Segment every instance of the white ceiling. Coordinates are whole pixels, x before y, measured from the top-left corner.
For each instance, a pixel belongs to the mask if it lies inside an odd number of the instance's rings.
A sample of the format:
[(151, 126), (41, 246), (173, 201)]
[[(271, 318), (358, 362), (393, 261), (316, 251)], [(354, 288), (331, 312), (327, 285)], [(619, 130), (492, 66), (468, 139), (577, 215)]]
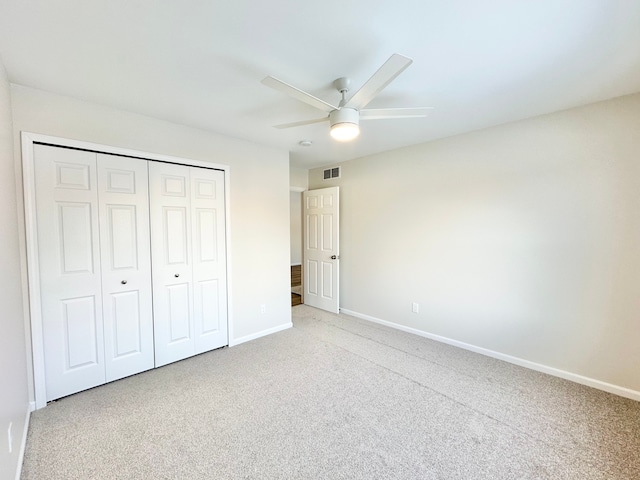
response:
[[(305, 168), (319, 166), (640, 91), (640, 0), (449, 0), (325, 0), (321, 2), (293, 0), (28, 0), (2, 0), (0, 7), (0, 52), (11, 82), (29, 86), (244, 139), (290, 151), (292, 165)], [(326, 123), (283, 130), (273, 129), (273, 125), (320, 117), (318, 110), (261, 85), (260, 80), (270, 74), (335, 104), (340, 97), (330, 84), (339, 76), (349, 76), (357, 90), (393, 52), (414, 58), (414, 63), (369, 104), (369, 108), (431, 106), (436, 108), (428, 118), (363, 121), (359, 139), (345, 145), (330, 139)], [(300, 140), (313, 140), (311, 148), (298, 146)]]

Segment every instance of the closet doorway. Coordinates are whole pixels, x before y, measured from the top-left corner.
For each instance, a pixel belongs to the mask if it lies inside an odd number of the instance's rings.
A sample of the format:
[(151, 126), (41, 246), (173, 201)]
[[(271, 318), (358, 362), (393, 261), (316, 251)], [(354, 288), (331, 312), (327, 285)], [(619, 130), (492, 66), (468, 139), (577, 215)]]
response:
[[(22, 143), (31, 332), (36, 408), (44, 407), (47, 401), (228, 344), (230, 329), (227, 269), (229, 236), (229, 181), (228, 166), (130, 150), (23, 132)], [(176, 346), (185, 347), (179, 352), (168, 352)]]

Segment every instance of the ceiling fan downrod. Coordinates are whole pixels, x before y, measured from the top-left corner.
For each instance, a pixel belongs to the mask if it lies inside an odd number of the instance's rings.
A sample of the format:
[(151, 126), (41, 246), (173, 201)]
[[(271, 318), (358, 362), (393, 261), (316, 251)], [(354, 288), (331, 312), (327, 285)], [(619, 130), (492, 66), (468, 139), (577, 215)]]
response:
[(350, 79), (346, 77), (342, 77), (337, 79), (333, 82), (334, 87), (341, 93), (342, 98), (337, 108), (342, 108), (347, 103), (346, 96), (349, 90), (350, 84)]

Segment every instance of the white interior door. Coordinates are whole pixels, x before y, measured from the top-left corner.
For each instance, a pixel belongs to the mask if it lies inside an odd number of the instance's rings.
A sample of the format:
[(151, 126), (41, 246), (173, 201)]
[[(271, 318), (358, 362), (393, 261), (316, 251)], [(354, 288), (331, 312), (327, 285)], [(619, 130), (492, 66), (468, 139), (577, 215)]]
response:
[(157, 367), (194, 355), (195, 349), (192, 267), (190, 189), (189, 167), (159, 162), (149, 162), (150, 212), (152, 263), (152, 272), (155, 338), (155, 361)]
[(304, 303), (308, 305), (335, 313), (339, 313), (339, 186), (303, 192), (304, 230), (303, 265), (304, 273)]
[(195, 343), (195, 353), (202, 353), (228, 344), (227, 325), (227, 289), (225, 233), (224, 172), (218, 170), (190, 167), (192, 227), (192, 247)]
[(34, 145), (34, 154), (39, 264), (44, 355), (47, 401), (100, 385), (105, 382), (105, 377), (98, 213), (98, 195), (95, 153), (40, 145)]
[(110, 155), (98, 154), (97, 163), (101, 256), (106, 381), (110, 381), (125, 377), (154, 367), (151, 273), (148, 182), (147, 161)]

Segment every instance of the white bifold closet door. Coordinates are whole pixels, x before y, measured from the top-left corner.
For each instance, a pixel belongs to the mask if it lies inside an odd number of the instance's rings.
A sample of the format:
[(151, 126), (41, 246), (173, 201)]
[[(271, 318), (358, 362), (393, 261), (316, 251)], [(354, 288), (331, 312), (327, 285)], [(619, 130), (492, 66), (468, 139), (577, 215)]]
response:
[(40, 145), (34, 147), (40, 288), (47, 400), (58, 398), (154, 367), (152, 325), (147, 180), (147, 161), (103, 155), (91, 152)]
[(97, 154), (102, 283), (102, 293), (106, 381), (113, 381), (154, 367), (153, 342), (153, 319), (152, 300), (148, 184), (148, 162), (144, 160)]
[(158, 162), (149, 162), (152, 251), (152, 269), (155, 336), (155, 363), (159, 366), (197, 354), (227, 345), (226, 264), (224, 208), (224, 173), (220, 171)]

